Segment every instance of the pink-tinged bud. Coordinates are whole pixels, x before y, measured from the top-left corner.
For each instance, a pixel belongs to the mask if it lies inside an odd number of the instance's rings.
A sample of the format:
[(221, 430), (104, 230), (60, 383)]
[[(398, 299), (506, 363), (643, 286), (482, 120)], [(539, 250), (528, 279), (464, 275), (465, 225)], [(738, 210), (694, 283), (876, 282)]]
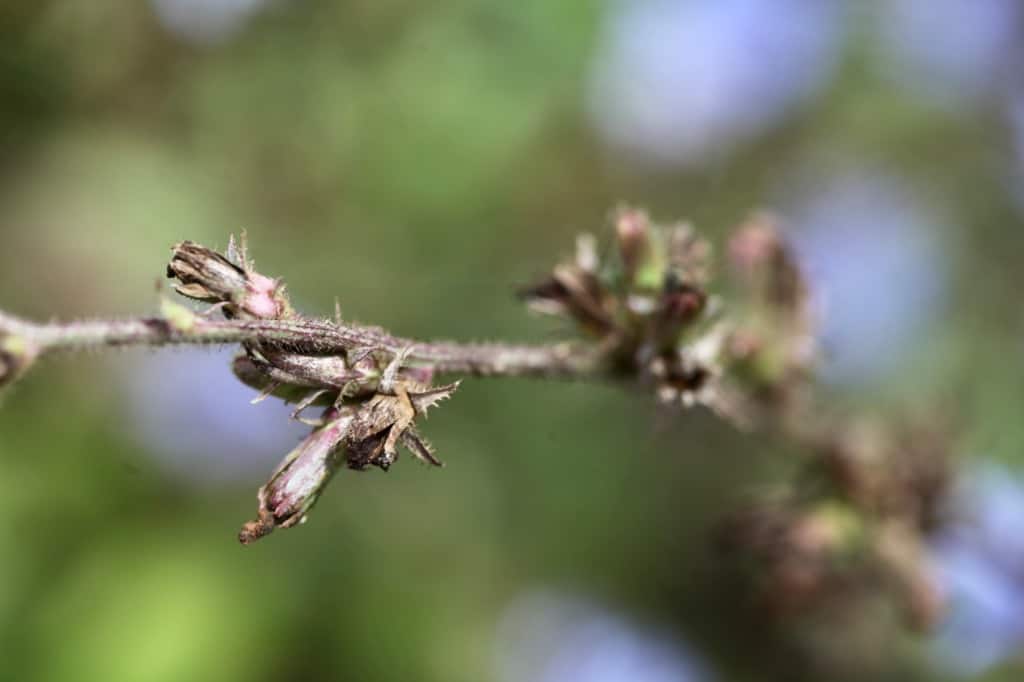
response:
[(748, 219), (730, 238), (728, 249), (730, 264), (740, 280), (764, 301), (785, 311), (799, 313), (806, 300), (806, 287), (801, 273), (794, 258), (780, 232), (776, 220), (767, 214), (757, 214)]
[(616, 237), (621, 260), (627, 278), (631, 279), (638, 268), (641, 260), (650, 249), (649, 240), (650, 224), (647, 214), (643, 211), (626, 208), (619, 208), (615, 220)]
[(0, 335), (0, 387), (12, 383), (28, 369), (34, 361), (38, 354), (37, 349), (24, 338), (17, 335)]
[(244, 524), (239, 534), (239, 541), (243, 544), (248, 544), (268, 534), (277, 528), (289, 528), (303, 521), (332, 477), (343, 457), (345, 439), (352, 421), (352, 413), (331, 408), (325, 416), (327, 423), (314, 431), (287, 456), (266, 484), (260, 488), (258, 495), (259, 505), (258, 518)]
[(266, 318), (273, 318), (278, 316), (281, 312), (277, 298), (278, 282), (262, 275), (250, 273), (249, 286), (245, 302), (245, 307), (248, 312), (255, 317)]
[(756, 215), (742, 224), (729, 240), (728, 251), (731, 265), (742, 273), (753, 272), (768, 265), (777, 258), (783, 245), (774, 220), (764, 215)]
[(281, 285), (278, 281), (250, 271), (212, 250), (187, 240), (172, 247), (172, 256), (167, 268), (167, 278), (178, 279), (174, 287), (178, 293), (189, 298), (213, 304), (227, 304), (225, 311), (229, 317), (243, 315), (255, 318), (272, 319), (287, 316), (291, 311)]

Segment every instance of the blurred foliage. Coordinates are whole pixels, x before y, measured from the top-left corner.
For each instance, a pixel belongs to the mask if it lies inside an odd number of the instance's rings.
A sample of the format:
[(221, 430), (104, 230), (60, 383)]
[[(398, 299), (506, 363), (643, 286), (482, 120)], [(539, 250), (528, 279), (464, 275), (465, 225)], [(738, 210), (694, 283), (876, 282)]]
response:
[[(707, 167), (651, 170), (618, 163), (589, 130), (583, 108), (588, 66), (606, 7), (598, 2), (410, 0), (297, 0), (271, 3), (223, 43), (190, 44), (167, 32), (146, 3), (8, 0), (0, 15), (0, 306), (34, 318), (152, 311), (168, 245), (183, 238), (224, 246), (228, 233), (246, 227), (260, 270), (285, 276), (298, 306), (327, 313), (338, 295), (345, 315), (420, 337), (547, 339), (552, 328), (523, 314), (509, 293), (570, 249), (575, 231), (600, 227), (619, 200), (645, 205), (657, 216), (691, 218), (714, 240), (752, 208), (775, 202), (809, 163), (872, 164), (909, 177), (955, 229), (941, 236), (952, 259), (953, 286), (939, 325), (894, 374), (857, 392), (835, 389), (838, 400), (880, 408), (941, 393), (957, 406), (966, 425), (964, 450), (1024, 465), (1024, 426), (1020, 419), (1020, 215), (1005, 187), (1006, 133), (994, 108), (982, 105), (968, 117), (939, 111), (881, 78), (870, 33), (852, 32), (843, 66), (828, 91), (773, 130)], [(494, 678), (495, 625), (515, 595), (539, 585), (585, 593), (676, 631), (706, 654), (720, 679), (791, 679), (788, 650), (744, 624), (750, 615), (717, 567), (705, 532), (745, 489), (786, 479), (795, 464), (783, 447), (734, 432), (705, 413), (659, 416), (649, 398), (601, 385), (471, 381), (427, 428), (449, 467), (439, 472), (405, 464), (389, 474), (342, 472), (309, 525), (243, 550), (232, 540), (267, 473), (255, 464), (241, 480), (199, 483), (166, 473), (127, 420), (125, 355), (55, 359), (6, 397), (0, 415), (0, 638), (5, 680), (233, 680), (319, 679), (476, 681)], [(896, 638), (899, 658), (860, 662), (879, 679), (942, 674), (921, 665), (923, 643)], [(845, 642), (823, 644), (852, 659), (867, 651), (852, 627)], [(212, 390), (225, 382), (196, 374), (195, 391)], [(985, 679), (1018, 679), (1013, 669)]]

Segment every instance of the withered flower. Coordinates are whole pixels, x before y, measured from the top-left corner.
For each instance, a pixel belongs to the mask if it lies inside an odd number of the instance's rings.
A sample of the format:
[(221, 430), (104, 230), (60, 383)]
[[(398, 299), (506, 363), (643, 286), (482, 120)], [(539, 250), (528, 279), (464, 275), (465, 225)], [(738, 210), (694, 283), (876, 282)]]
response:
[(268, 481), (258, 492), (258, 518), (244, 524), (239, 534), (241, 544), (248, 544), (270, 533), (277, 528), (288, 528), (302, 522), (335, 472), (343, 451), (346, 437), (353, 422), (352, 410), (330, 408), (325, 415), (325, 424), (314, 431), (287, 455)]
[(248, 544), (268, 534), (277, 528), (289, 528), (303, 521), (339, 466), (345, 464), (354, 469), (364, 469), (371, 465), (387, 470), (398, 457), (397, 448), (399, 442), (421, 460), (436, 466), (442, 465), (433, 455), (431, 447), (414, 428), (414, 420), (442, 400), (451, 396), (459, 384), (436, 387), (423, 386), (399, 380), (388, 381), (382, 390), (370, 397), (330, 407), (325, 412), (319, 426), (285, 458), (266, 484), (258, 492), (259, 505), (258, 518), (244, 524), (239, 534), (240, 543)]
[[(281, 283), (251, 270), (244, 262), (238, 264), (215, 251), (186, 240), (172, 247), (172, 256), (167, 268), (167, 278), (178, 279), (173, 288), (180, 294), (195, 300), (224, 306), (225, 315), (229, 317), (246, 316), (265, 319), (286, 317), (292, 313)], [(229, 253), (236, 253), (233, 243)]]

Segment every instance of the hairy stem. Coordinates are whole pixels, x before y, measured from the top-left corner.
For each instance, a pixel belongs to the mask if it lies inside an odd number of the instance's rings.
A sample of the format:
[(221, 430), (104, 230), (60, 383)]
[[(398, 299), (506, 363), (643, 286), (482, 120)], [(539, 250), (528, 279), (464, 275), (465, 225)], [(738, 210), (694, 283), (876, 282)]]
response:
[(255, 319), (209, 320), (177, 306), (173, 315), (123, 320), (101, 320), (38, 324), (20, 319), (0, 311), (0, 337), (17, 338), (35, 357), (55, 351), (110, 347), (249, 343), (301, 353), (324, 355), (379, 349), (394, 353), (411, 347), (408, 359), (411, 364), (426, 366), (440, 373), (453, 372), (487, 376), (527, 376), (570, 377), (594, 374), (604, 367), (602, 354), (565, 344), (541, 345), (431, 343), (392, 336), (379, 328), (306, 319), (269, 320)]

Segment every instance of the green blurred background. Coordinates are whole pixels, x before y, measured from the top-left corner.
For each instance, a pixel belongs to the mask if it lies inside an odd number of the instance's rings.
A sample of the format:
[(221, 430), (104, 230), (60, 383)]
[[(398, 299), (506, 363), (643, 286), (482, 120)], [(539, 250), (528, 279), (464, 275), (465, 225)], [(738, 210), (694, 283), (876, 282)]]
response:
[[(229, 233), (245, 229), (261, 272), (283, 276), (302, 310), (327, 314), (338, 296), (345, 315), (415, 337), (544, 341), (565, 330), (526, 315), (511, 294), (571, 250), (576, 232), (605, 230), (610, 209), (625, 200), (665, 219), (690, 218), (716, 243), (753, 208), (772, 207), (782, 214), (824, 302), (827, 393), (837, 402), (880, 412), (941, 398), (962, 421), (961, 463), (988, 543), (935, 547), (951, 603), (951, 619), (932, 638), (895, 633), (885, 652), (860, 648), (839, 629), (814, 641), (841, 676), (857, 679), (1019, 679), (1024, 630), (1024, 545), (1013, 532), (1024, 519), (1021, 394), (1024, 174), (1023, 6), (1013, 0), (659, 0), (554, 2), (550, 0), (149, 0), (0, 1), (0, 308), (35, 319), (151, 313), (169, 245), (184, 238), (223, 248)], [(255, 510), (255, 490), (303, 431), (232, 379), (224, 350), (171, 350), (66, 356), (47, 362), (3, 399), (0, 424), (0, 678), (15, 680), (407, 680), (449, 682), (645, 682), (825, 678), (787, 659), (721, 575), (707, 531), (748, 489), (788, 477), (793, 454), (735, 432), (705, 413), (660, 414), (647, 396), (602, 385), (473, 380), (426, 427), (447, 467), (430, 471), (407, 458), (390, 472), (341, 472), (305, 526), (242, 549), (233, 534)]]

